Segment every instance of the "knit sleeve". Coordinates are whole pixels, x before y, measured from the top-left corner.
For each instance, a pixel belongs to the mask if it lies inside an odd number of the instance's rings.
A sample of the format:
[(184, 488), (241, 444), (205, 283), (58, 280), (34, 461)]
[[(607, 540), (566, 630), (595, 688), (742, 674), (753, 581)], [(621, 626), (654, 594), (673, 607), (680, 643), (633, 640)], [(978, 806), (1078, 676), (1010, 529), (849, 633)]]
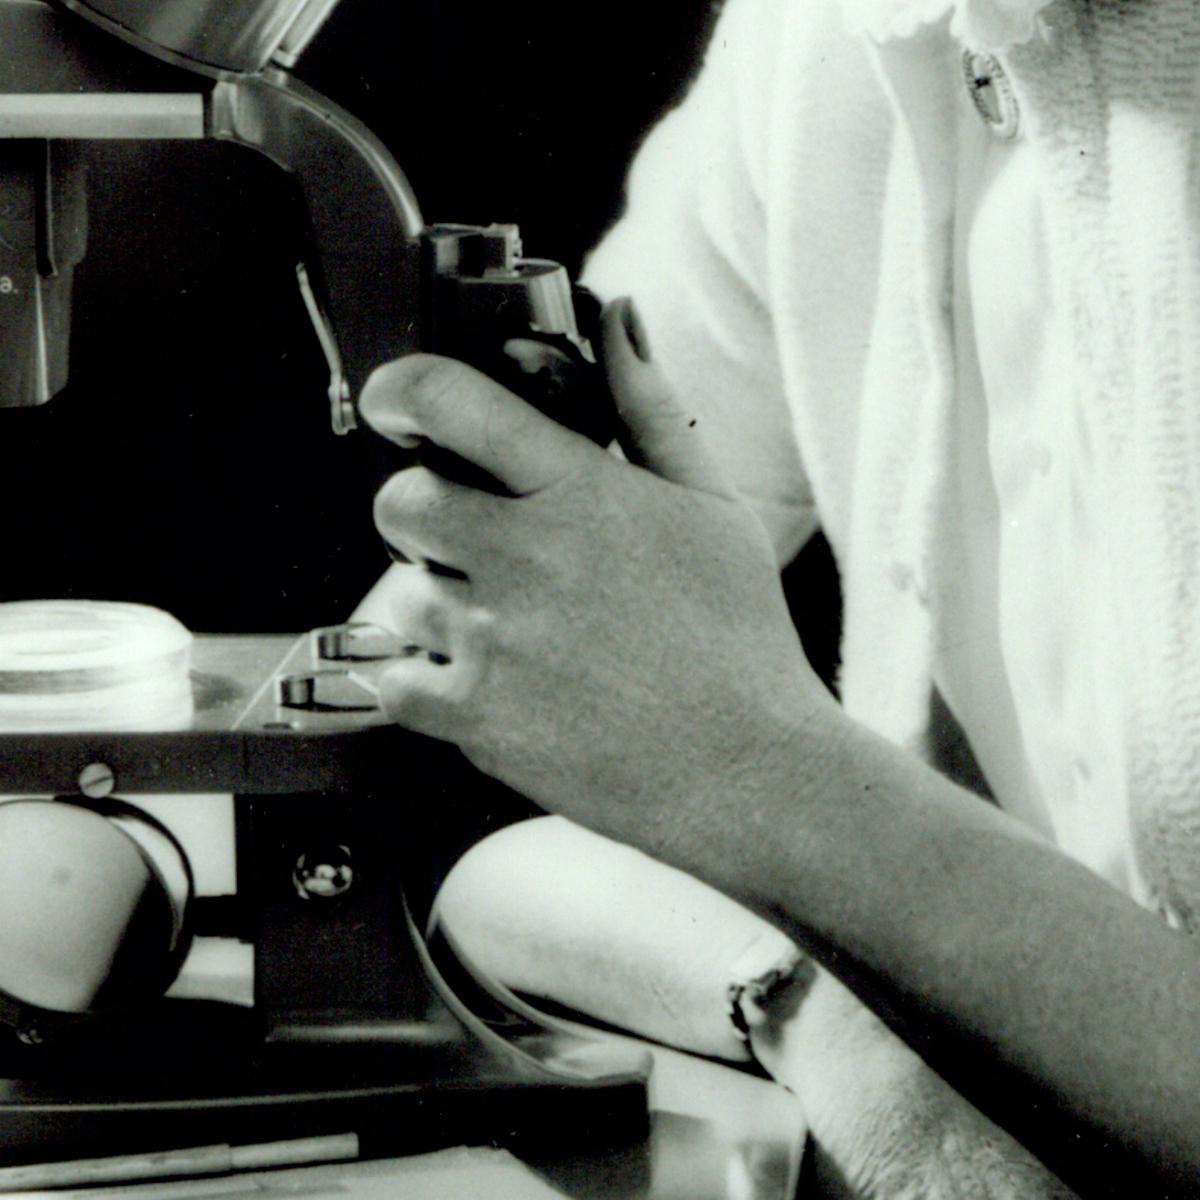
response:
[(740, 489), (764, 520), (782, 561), (790, 559), (815, 528), (814, 504), (797, 448), (785, 395), (767, 288), (766, 221), (764, 195), (768, 170), (778, 38), (794, 0), (730, 0), (716, 27), (704, 66), (685, 101), (652, 131), (636, 159), (628, 182), (626, 212), (588, 262), (586, 281), (604, 298), (631, 294), (648, 330), (652, 351)]

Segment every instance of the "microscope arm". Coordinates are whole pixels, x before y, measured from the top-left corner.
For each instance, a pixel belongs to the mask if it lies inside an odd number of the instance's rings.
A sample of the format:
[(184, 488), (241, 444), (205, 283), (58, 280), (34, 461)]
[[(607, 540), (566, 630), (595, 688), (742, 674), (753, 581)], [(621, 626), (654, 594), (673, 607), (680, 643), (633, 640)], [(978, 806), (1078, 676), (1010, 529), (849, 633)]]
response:
[(298, 269), (301, 289), (330, 367), (330, 399), (334, 431), (344, 433), (355, 427), (354, 398), (375, 366), (419, 345), (421, 256), (418, 239), (424, 227), (415, 195), (397, 164), (379, 140), (355, 119), (324, 97), (282, 71), (218, 81), (208, 99), (208, 137), (242, 145), (263, 154), (291, 176), (300, 190), (315, 258)]

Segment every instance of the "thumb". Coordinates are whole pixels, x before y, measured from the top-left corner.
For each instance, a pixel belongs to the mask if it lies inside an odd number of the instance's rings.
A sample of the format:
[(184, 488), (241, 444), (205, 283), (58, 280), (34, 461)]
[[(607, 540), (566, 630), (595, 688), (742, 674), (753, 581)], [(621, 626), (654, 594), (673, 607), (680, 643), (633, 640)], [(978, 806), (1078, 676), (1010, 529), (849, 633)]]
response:
[(681, 405), (662, 371), (652, 363), (648, 337), (631, 299), (625, 297), (606, 306), (601, 316), (601, 339), (602, 357), (610, 388), (624, 430), (618, 438), (628, 460), (668, 480), (690, 488), (724, 496), (734, 495), (721, 467), (706, 445), (696, 418)]

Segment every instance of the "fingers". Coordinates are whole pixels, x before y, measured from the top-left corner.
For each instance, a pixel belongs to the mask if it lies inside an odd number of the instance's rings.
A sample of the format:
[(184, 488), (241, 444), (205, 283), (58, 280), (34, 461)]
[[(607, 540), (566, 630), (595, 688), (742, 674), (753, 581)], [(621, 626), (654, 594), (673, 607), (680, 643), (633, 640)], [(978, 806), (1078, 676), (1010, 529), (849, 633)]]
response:
[(374, 518), (376, 526), (387, 545), (412, 563), (422, 564), (439, 574), (451, 578), (465, 579), (469, 573), (469, 563), (484, 531), (499, 518), (497, 507), (503, 501), (466, 485), (456, 483), (425, 467), (410, 467), (398, 472), (387, 481), (374, 498)]
[(462, 703), (473, 694), (483, 674), (488, 648), (486, 633), (491, 621), (472, 605), (469, 590), (461, 584), (431, 574), (414, 565), (393, 566), (379, 586), (375, 613), (410, 648), (387, 663), (376, 678), (381, 708), (390, 720), (415, 731), (450, 741), (466, 734)]
[(411, 731), (453, 742), (460, 740), (464, 733), (458, 729), (462, 709), (457, 699), (465, 692), (462, 680), (463, 668), (457, 664), (436, 662), (428, 656), (415, 655), (405, 658), (397, 659), (386, 668), (379, 680), (379, 703), (385, 715), (391, 722)]
[(724, 496), (733, 494), (720, 466), (705, 445), (696, 419), (679, 403), (662, 372), (652, 362), (648, 338), (630, 299), (621, 299), (607, 306), (602, 314), (601, 335), (603, 361), (625, 433), (620, 439), (627, 458), (661, 477), (684, 486)]
[(483, 374), (460, 363), (429, 355), (412, 354), (381, 367), (367, 381), (360, 404), (361, 415), (378, 433), (409, 448), (425, 439), (486, 471), (513, 494), (524, 495), (541, 490), (576, 472), (598, 449), (583, 438), (562, 427)]
[(459, 612), (464, 610), (469, 601), (465, 590), (460, 583), (430, 573), (413, 564), (393, 565), (377, 589), (380, 594), (372, 598), (375, 622), (397, 634), (404, 643), (417, 646), (447, 658), (453, 658), (458, 646), (455, 631)]
[(389, 720), (409, 730), (460, 744), (466, 740), (472, 729), (472, 707), (466, 703), (479, 687), (487, 667), (487, 649), (483, 618), (463, 607), (442, 618), (450, 653), (436, 653), (398, 658), (389, 663), (379, 677), (379, 703)]

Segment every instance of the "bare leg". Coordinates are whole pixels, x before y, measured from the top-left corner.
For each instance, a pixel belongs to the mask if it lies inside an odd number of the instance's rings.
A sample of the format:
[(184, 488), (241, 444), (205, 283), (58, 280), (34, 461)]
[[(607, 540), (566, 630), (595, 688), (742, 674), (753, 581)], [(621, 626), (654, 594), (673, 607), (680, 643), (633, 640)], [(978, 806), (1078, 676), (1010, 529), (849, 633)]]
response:
[[(434, 912), (474, 964), (517, 991), (545, 998), (653, 1040), (702, 1054), (744, 1061), (751, 1056), (729, 1017), (729, 988), (748, 962), (786, 961), (793, 946), (780, 932), (705, 885), (624, 845), (612, 842), (558, 817), (544, 817), (506, 828), (472, 848), (448, 876)], [(772, 995), (750, 1037), (755, 1057), (778, 1081), (800, 1095), (825, 1169), (845, 1182), (847, 1195), (874, 1200), (1060, 1200), (1071, 1195), (1012, 1140), (957, 1095), (833, 977), (809, 969)]]
[(434, 913), (474, 964), (516, 991), (550, 999), (605, 1022), (675, 1047), (742, 1062), (751, 1057), (729, 1017), (728, 989), (739, 961), (754, 947), (768, 956), (789, 953), (792, 944), (780, 932), (707, 886), (632, 849), (599, 836), (558, 817), (542, 817), (503, 829), (472, 848), (451, 872), (438, 896)]

